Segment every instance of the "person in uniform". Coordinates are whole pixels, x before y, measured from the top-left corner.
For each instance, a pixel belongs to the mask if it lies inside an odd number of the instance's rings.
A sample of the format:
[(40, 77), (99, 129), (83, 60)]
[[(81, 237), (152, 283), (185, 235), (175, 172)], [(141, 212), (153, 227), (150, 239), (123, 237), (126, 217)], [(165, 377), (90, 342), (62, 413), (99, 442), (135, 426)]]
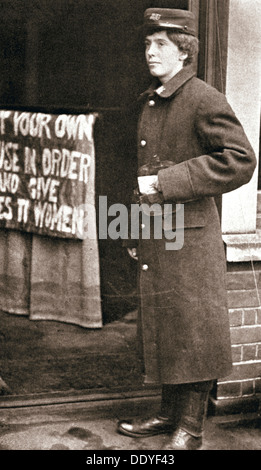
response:
[[(133, 437), (143, 437), (166, 433), (171, 434), (165, 450), (184, 450), (197, 449), (201, 447), (210, 389), (218, 379), (229, 375), (232, 367), (226, 284), (226, 261), (220, 225), (220, 219), (215, 198), (247, 183), (252, 177), (256, 164), (254, 152), (241, 125), (223, 94), (196, 77), (193, 62), (198, 52), (198, 42), (194, 15), (189, 11), (170, 9), (150, 8), (145, 11), (144, 18), (145, 56), (153, 81), (149, 89), (142, 94), (139, 100), (141, 108), (138, 126), (138, 158), (139, 178), (149, 177), (148, 184), (139, 187), (139, 196), (141, 204), (171, 204), (173, 208), (172, 229), (183, 230), (184, 240), (179, 248), (167, 249), (168, 238), (165, 232), (161, 238), (153, 236), (152, 227), (150, 237), (143, 237), (144, 223), (136, 247), (133, 239), (125, 241), (131, 255), (138, 258), (139, 268), (139, 306), (138, 331), (142, 346), (145, 382), (162, 386), (161, 408), (157, 416), (118, 422), (117, 432)], [(174, 209), (179, 205), (184, 208), (184, 222), (182, 227), (178, 227)]]

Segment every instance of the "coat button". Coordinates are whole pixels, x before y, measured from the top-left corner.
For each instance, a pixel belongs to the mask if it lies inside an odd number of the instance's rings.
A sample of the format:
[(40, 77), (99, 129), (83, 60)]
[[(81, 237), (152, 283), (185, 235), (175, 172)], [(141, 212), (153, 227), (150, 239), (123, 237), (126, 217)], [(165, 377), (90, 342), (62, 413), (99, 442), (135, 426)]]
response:
[(142, 265), (142, 269), (143, 271), (147, 271), (148, 270), (148, 266), (149, 265), (146, 264)]
[(155, 106), (155, 101), (154, 100), (150, 100), (148, 104), (149, 104), (150, 108), (151, 107)]
[(140, 145), (143, 147), (145, 147), (147, 143), (145, 140), (141, 140)]

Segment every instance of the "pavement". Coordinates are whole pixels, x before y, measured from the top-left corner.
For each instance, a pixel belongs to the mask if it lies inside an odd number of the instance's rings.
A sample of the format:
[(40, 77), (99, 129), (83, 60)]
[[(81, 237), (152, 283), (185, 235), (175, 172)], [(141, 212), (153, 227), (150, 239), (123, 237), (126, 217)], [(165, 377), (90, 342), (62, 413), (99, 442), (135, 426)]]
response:
[[(109, 397), (96, 395), (69, 397), (54, 397), (41, 400), (32, 398), (23, 403), (16, 399), (2, 398), (0, 404), (0, 450), (47, 451), (57, 450), (62, 451), (68, 450), (85, 451), (86, 455), (92, 455), (94, 450), (101, 455), (116, 451), (133, 451), (142, 452), (160, 450), (169, 439), (167, 435), (156, 436), (138, 439), (120, 435), (116, 431), (117, 419), (139, 416), (150, 416), (157, 412), (159, 405), (159, 398), (156, 393), (152, 392), (146, 395), (140, 393), (134, 394), (116, 394)], [(254, 451), (261, 450), (261, 422), (260, 415), (252, 414), (231, 416), (208, 416), (205, 426), (203, 451), (219, 450), (226, 451)]]
[[(159, 389), (138, 388), (136, 381), (131, 383), (132, 391), (121, 378), (120, 370), (117, 376), (117, 389), (110, 388), (105, 392), (100, 389), (86, 390), (82, 388), (72, 390), (64, 388), (59, 392), (55, 386), (45, 387), (46, 377), (50, 380), (50, 375), (44, 375), (40, 366), (36, 348), (31, 348), (36, 356), (35, 373), (27, 379), (30, 386), (24, 391), (24, 376), (21, 371), (27, 356), (21, 353), (20, 361), (16, 358), (8, 364), (14, 372), (14, 362), (17, 366), (16, 373), (23, 378), (22, 385), (15, 394), (11, 392), (0, 377), (0, 451), (61, 451), (72, 450), (82, 452), (85, 457), (97, 455), (114, 455), (116, 451), (121, 451), (146, 454), (147, 452), (160, 451), (168, 440), (166, 435), (155, 436), (148, 438), (136, 439), (121, 435), (116, 432), (117, 420), (126, 418), (152, 416), (158, 413), (160, 405)], [(77, 344), (77, 351), (82, 349), (84, 358), (89, 352), (88, 358), (95, 374), (97, 370), (97, 356), (105, 350), (110, 359), (119, 356), (126, 347), (126, 342), (131, 345), (136, 332), (135, 315), (131, 313), (123, 319), (105, 327), (100, 333), (88, 331), (88, 342), (86, 338), (86, 332), (79, 329), (59, 325), (59, 336), (53, 324), (33, 324), (45, 332), (40, 337), (47, 342), (52, 355), (71, 358), (71, 349), (66, 356), (65, 344)], [(261, 416), (258, 411), (249, 413), (240, 411), (237, 415), (209, 415), (206, 421), (202, 451), (261, 451)], [(60, 380), (59, 374), (67, 374), (66, 366), (63, 371), (53, 370), (52, 381)], [(115, 378), (110, 368), (107, 375), (114, 384)], [(67, 456), (66, 462), (73, 458), (76, 454), (61, 452)], [(42, 452), (41, 457), (54, 454)], [(29, 332), (27, 323), (23, 331)], [(130, 369), (130, 378), (135, 377)], [(122, 391), (118, 386), (122, 382)], [(79, 468), (79, 464), (75, 467), (74, 461), (73, 468)], [(8, 378), (13, 379), (14, 373)], [(19, 462), (22, 457), (19, 452)], [(20, 323), (26, 320), (19, 319)], [(36, 386), (39, 381), (41, 386)], [(15, 341), (13, 347), (17, 347)], [(38, 381), (35, 385), (36, 377)]]

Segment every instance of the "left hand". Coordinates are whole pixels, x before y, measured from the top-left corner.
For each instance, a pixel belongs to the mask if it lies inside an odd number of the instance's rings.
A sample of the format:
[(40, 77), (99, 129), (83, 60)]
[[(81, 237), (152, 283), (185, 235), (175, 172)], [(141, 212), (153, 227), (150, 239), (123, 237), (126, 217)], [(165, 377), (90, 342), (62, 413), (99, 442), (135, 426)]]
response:
[(163, 204), (164, 202), (163, 194), (160, 192), (156, 191), (155, 193), (149, 194), (145, 194), (140, 196), (140, 204), (147, 204), (150, 206), (154, 204)]
[(127, 248), (128, 252), (131, 257), (132, 258), (136, 260), (138, 260), (137, 251), (137, 249), (135, 248)]

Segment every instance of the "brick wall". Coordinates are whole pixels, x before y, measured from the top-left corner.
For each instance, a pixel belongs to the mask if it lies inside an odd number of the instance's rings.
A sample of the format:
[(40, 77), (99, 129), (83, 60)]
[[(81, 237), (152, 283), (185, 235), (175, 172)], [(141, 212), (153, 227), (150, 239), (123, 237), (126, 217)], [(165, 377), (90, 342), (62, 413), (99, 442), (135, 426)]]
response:
[(232, 373), (227, 377), (220, 379), (217, 384), (217, 400), (222, 402), (239, 399), (256, 398), (261, 392), (261, 284), (261, 263), (228, 263), (227, 283), (228, 295), (229, 313), (231, 333), (233, 368)]

